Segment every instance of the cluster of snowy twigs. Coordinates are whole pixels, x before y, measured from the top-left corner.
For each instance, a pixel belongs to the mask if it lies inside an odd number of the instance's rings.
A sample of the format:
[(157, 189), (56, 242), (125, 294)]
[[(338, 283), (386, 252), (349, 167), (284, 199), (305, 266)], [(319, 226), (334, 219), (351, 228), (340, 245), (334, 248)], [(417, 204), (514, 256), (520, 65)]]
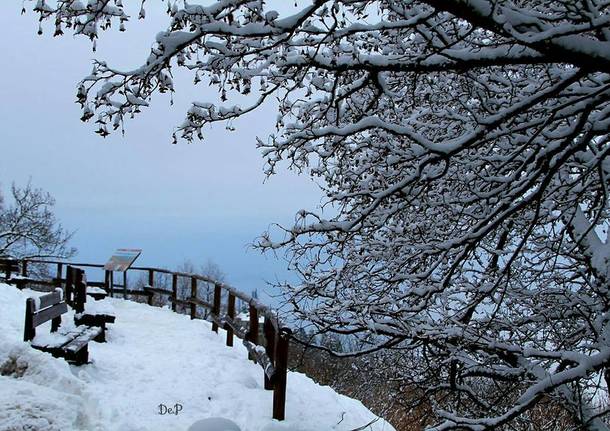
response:
[[(194, 102), (173, 137), (190, 141), (203, 136), (203, 127), (213, 122), (228, 122), (262, 106), (270, 98), (278, 103), (277, 135), (259, 140), (271, 175), (281, 160), (320, 179), (332, 217), (302, 210), (294, 226), (283, 229), (279, 236), (266, 234), (257, 243), (263, 249), (283, 249), (304, 282), (285, 286), (286, 296), (301, 316), (324, 330), (360, 337), (364, 352), (387, 348), (410, 349), (417, 370), (413, 377), (435, 409), (435, 429), (495, 429), (513, 423), (527, 424), (529, 412), (538, 402), (551, 400), (567, 411), (575, 428), (608, 429), (600, 391), (606, 392), (610, 352), (610, 243), (607, 238), (610, 110), (610, 12), (607, 0), (494, 1), (476, 0), (339, 0), (290, 3), (289, 13), (275, 13), (273, 2), (258, 0), (219, 0), (204, 6), (185, 2), (166, 1), (170, 23), (139, 68), (121, 72), (98, 60), (77, 91), (84, 119), (95, 119), (103, 136), (145, 107), (155, 92), (174, 91), (172, 69), (187, 68), (196, 81), (218, 88), (219, 103)], [(99, 31), (115, 25), (123, 29), (128, 17), (120, 0), (38, 1), (35, 7), (42, 20), (54, 20), (57, 35), (69, 29), (96, 40)], [(245, 101), (244, 105), (223, 106), (227, 99)]]

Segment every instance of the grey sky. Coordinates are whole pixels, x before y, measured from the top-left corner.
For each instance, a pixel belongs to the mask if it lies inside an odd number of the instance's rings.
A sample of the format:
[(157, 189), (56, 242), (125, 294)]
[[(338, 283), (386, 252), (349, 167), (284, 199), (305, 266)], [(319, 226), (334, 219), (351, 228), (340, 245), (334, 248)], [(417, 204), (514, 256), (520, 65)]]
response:
[(234, 124), (238, 130), (229, 132), (219, 125), (209, 130), (203, 143), (170, 145), (171, 128), (179, 123), (191, 100), (216, 100), (216, 94), (200, 86), (194, 93), (188, 77), (178, 77), (173, 108), (169, 104), (169, 96), (156, 97), (153, 106), (128, 124), (125, 137), (118, 134), (103, 139), (93, 133), (93, 125), (79, 122), (80, 110), (74, 102), (76, 83), (91, 70), (91, 58), (100, 58), (117, 67), (129, 68), (138, 66), (146, 56), (156, 33), (166, 26), (165, 3), (148, 3), (146, 21), (129, 23), (127, 33), (107, 32), (98, 43), (97, 53), (93, 53), (87, 40), (66, 35), (60, 38), (51, 38), (52, 28), (47, 23), (43, 37), (36, 35), (38, 21), (31, 11), (20, 17), (21, 2), (0, 2), (0, 40), (4, 40), (0, 73), (0, 138), (2, 153), (0, 160), (0, 181), (5, 192), (11, 180), (23, 185), (31, 176), (33, 184), (48, 190), (57, 199), (56, 214), (67, 228), (77, 230), (73, 243), (79, 250), (78, 260), (103, 262), (116, 247), (141, 247), (144, 251), (138, 264), (174, 266), (186, 257), (200, 263), (211, 257), (227, 273), (229, 281), (245, 291), (264, 286), (264, 281), (286, 276), (285, 264), (248, 249), (247, 245), (272, 222), (289, 223), (299, 208), (312, 208), (318, 204), (320, 192), (307, 177), (283, 172), (264, 183), (263, 160), (255, 146), (255, 136), (265, 137), (272, 130), (276, 113), (271, 106)]

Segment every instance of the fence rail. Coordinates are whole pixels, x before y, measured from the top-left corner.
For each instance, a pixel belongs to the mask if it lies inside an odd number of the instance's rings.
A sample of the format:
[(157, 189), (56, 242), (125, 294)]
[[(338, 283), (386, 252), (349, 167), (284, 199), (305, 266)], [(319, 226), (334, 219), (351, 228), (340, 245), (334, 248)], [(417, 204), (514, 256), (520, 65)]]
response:
[[(212, 323), (212, 330), (218, 333), (219, 328), (226, 330), (226, 346), (233, 346), (234, 337), (240, 338), (247, 350), (249, 358), (261, 366), (263, 370), (265, 390), (273, 390), (273, 419), (285, 420), (286, 384), (289, 340), (291, 333), (290, 329), (281, 325), (274, 310), (265, 304), (227, 284), (203, 275), (150, 267), (131, 267), (128, 271), (148, 273), (148, 284), (144, 285), (142, 290), (129, 289), (127, 271), (123, 272), (123, 284), (114, 284), (114, 273), (104, 269), (104, 264), (99, 264), (36, 259), (18, 260), (20, 272), (19, 277), (14, 278), (17, 285), (22, 288), (28, 284), (36, 284), (65, 287), (67, 266), (104, 270), (104, 281), (87, 281), (88, 285), (104, 288), (111, 297), (121, 293), (126, 300), (129, 295), (147, 297), (148, 304), (153, 306), (155, 295), (164, 297), (168, 299), (174, 312), (178, 312), (178, 306), (186, 308), (192, 319), (196, 319), (198, 308), (204, 308), (210, 313), (206, 316)], [(51, 279), (38, 279), (28, 278), (28, 264), (56, 265), (56, 276)], [(249, 319), (246, 329), (237, 323), (235, 304), (237, 298), (248, 305)], [(212, 303), (198, 297), (199, 281), (214, 285)], [(186, 298), (178, 298), (178, 282), (180, 278), (190, 280), (190, 296)], [(171, 275), (171, 290), (155, 286), (155, 274)], [(262, 335), (259, 326), (259, 317), (264, 319)], [(227, 298), (226, 307), (222, 305), (223, 292)], [(10, 279), (10, 272), (5, 275)]]

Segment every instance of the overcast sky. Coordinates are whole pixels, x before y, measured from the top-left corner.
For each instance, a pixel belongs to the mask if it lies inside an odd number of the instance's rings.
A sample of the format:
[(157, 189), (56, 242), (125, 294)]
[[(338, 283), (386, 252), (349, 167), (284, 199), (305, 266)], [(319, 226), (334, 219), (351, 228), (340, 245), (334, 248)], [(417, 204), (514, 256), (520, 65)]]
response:
[(216, 101), (216, 94), (202, 87), (195, 91), (186, 76), (177, 78), (173, 108), (167, 95), (160, 95), (153, 100), (153, 106), (127, 125), (125, 136), (113, 135), (104, 139), (93, 133), (93, 125), (80, 122), (80, 109), (75, 103), (75, 84), (91, 70), (91, 58), (103, 59), (113, 66), (127, 68), (139, 66), (147, 55), (155, 34), (166, 27), (165, 2), (148, 3), (146, 21), (131, 21), (125, 34), (113, 31), (102, 36), (95, 54), (86, 38), (69, 36), (51, 38), (52, 26), (47, 23), (44, 36), (37, 36), (37, 18), (31, 11), (21, 17), (21, 2), (0, 2), (0, 40), (4, 41), (0, 71), (0, 139), (2, 151), (0, 158), (0, 181), (4, 193), (12, 181), (22, 185), (31, 177), (32, 183), (50, 192), (56, 199), (56, 214), (66, 228), (76, 231), (73, 243), (79, 249), (78, 260), (103, 263), (117, 247), (132, 247), (144, 249), (138, 264), (172, 267), (187, 258), (197, 263), (211, 258), (223, 269), (231, 283), (245, 291), (263, 287), (266, 280), (286, 277), (285, 264), (247, 247), (272, 222), (289, 223), (300, 208), (313, 208), (319, 204), (320, 192), (308, 177), (284, 172), (264, 182), (263, 160), (255, 144), (255, 136), (265, 137), (272, 130), (276, 114), (272, 106), (257, 112), (234, 124), (238, 130), (229, 132), (219, 125), (208, 131), (204, 143), (171, 145), (170, 138), (173, 127), (179, 124), (191, 100)]

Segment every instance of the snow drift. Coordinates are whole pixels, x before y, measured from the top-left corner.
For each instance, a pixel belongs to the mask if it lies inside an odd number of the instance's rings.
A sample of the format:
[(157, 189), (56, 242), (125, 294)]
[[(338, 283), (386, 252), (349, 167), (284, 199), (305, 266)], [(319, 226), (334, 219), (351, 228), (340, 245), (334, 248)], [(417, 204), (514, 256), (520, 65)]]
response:
[[(21, 291), (0, 283), (0, 423), (0, 431), (33, 430), (47, 431), (62, 430), (126, 431), (185, 430), (195, 421), (211, 417), (223, 417), (233, 420), (245, 431), (290, 431), (351, 430), (371, 423), (367, 431), (394, 431), (391, 426), (374, 415), (359, 402), (336, 393), (331, 388), (318, 385), (303, 374), (288, 372), (288, 383), (286, 421), (280, 422), (272, 420), (272, 392), (263, 389), (263, 374), (260, 367), (247, 360), (247, 352), (243, 346), (225, 347), (223, 331), (213, 333), (208, 322), (197, 320), (163, 309), (118, 299), (105, 299), (118, 319), (107, 332), (107, 343), (89, 343), (91, 364), (77, 367), (33, 349), (23, 341), (25, 298), (41, 294), (30, 290)], [(178, 404), (182, 407), (178, 414), (161, 414), (160, 404), (170, 408)], [(72, 320), (74, 314), (70, 312), (62, 317), (65, 324)], [(49, 322), (39, 328), (40, 335), (49, 331)]]

